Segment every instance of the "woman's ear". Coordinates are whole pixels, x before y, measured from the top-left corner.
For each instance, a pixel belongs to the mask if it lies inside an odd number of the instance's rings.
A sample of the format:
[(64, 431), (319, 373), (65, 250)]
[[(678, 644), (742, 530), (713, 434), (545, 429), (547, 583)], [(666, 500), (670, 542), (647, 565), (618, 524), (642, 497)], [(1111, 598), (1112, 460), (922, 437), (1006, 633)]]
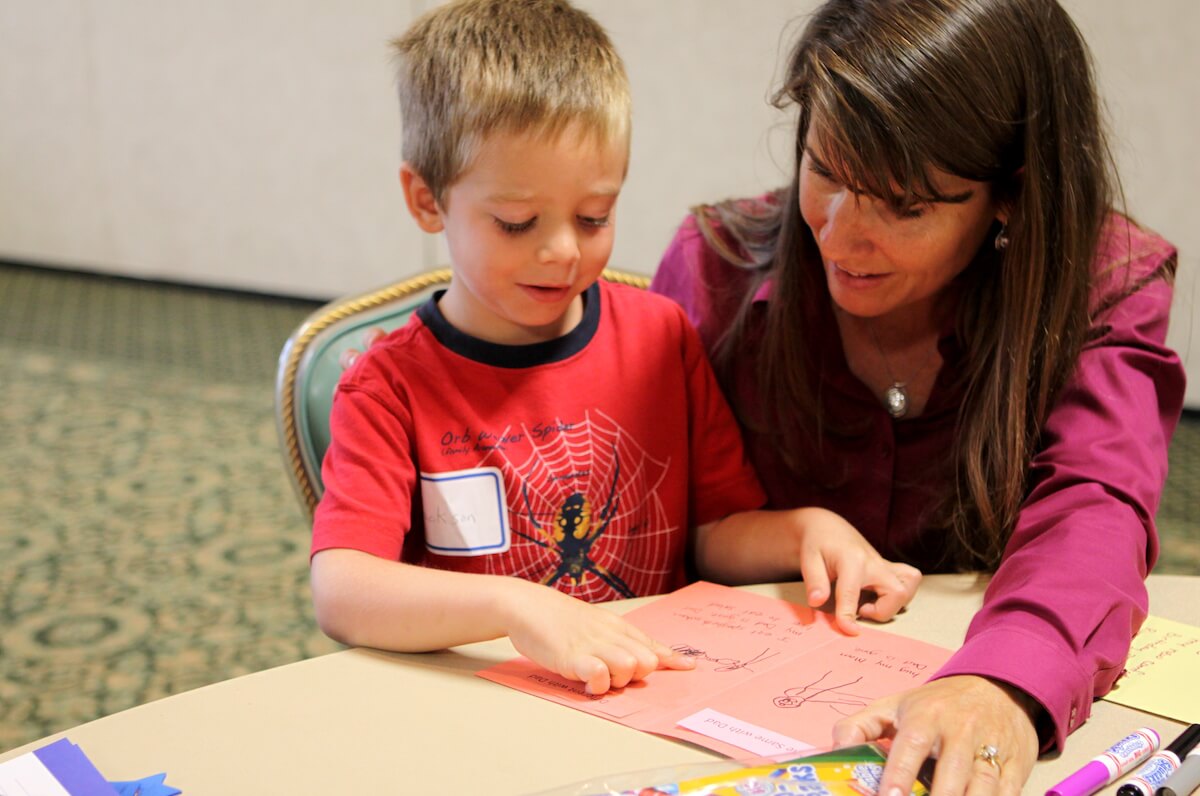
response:
[(1011, 215), (1015, 211), (1022, 186), (1025, 169), (1021, 167), (1009, 177), (1002, 182), (994, 185), (1003, 185), (1002, 189), (993, 188), (993, 190), (999, 190), (1001, 194), (996, 209), (996, 220), (1003, 225), (1007, 225)]
[(422, 230), (429, 233), (440, 233), (444, 228), (441, 210), (431, 188), (421, 175), (407, 161), (402, 163), (399, 172), (399, 178), (409, 212)]

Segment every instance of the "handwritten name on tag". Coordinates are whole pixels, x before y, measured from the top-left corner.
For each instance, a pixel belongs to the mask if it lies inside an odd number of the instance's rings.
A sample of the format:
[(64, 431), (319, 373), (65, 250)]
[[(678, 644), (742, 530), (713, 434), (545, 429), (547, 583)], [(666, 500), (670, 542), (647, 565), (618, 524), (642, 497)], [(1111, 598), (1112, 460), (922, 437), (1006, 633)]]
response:
[(511, 543), (504, 481), (500, 470), (494, 466), (441, 473), (421, 473), (420, 482), (423, 505), (426, 546), (430, 551), (446, 556), (473, 556), (507, 552)]

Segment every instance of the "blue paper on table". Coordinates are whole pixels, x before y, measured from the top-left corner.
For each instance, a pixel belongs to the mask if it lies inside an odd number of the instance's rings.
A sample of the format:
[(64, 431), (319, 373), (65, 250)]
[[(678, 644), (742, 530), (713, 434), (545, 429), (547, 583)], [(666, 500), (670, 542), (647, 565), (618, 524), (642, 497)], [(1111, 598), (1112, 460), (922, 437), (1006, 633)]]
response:
[(166, 773), (161, 773), (138, 780), (113, 782), (109, 783), (115, 787), (120, 796), (177, 796), (183, 792), (164, 783)]
[(19, 756), (0, 764), (0, 794), (10, 793), (34, 796), (116, 796), (118, 792), (107, 782), (80, 748), (65, 738), (26, 754)]

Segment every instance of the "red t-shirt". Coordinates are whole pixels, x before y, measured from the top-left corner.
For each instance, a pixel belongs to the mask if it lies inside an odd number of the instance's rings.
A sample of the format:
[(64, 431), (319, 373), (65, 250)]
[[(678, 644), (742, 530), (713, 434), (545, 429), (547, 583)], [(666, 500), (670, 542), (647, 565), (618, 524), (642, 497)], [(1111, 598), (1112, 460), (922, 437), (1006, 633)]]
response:
[(332, 441), (323, 465), (324, 495), (314, 518), (312, 553), (331, 548), (351, 548), (394, 560), (466, 572), (513, 575), (545, 583), (589, 601), (662, 593), (684, 585), (688, 529), (765, 503), (765, 496), (743, 450), (739, 429), (716, 383), (699, 338), (681, 309), (665, 298), (623, 286), (602, 282), (586, 291), (583, 321), (566, 336), (540, 344), (504, 346), (475, 339), (450, 326), (431, 299), (408, 324), (369, 349), (339, 383), (331, 417)]

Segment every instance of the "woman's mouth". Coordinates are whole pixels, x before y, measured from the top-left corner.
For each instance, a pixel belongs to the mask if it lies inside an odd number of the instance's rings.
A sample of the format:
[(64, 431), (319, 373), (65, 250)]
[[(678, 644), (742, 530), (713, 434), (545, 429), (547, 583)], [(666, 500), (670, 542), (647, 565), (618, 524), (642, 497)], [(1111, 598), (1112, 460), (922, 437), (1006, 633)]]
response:
[(835, 262), (829, 261), (827, 266), (831, 276), (841, 284), (851, 287), (869, 287), (877, 284), (890, 275), (886, 273), (873, 273), (857, 270), (843, 266)]

